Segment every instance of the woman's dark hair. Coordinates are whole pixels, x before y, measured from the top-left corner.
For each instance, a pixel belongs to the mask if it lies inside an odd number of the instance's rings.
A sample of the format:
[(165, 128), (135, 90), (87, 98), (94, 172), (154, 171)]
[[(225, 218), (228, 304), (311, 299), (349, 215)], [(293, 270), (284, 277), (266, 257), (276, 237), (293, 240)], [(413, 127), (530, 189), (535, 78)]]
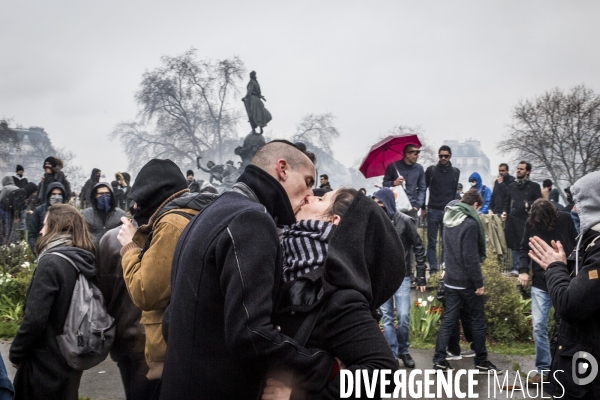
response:
[(333, 199), (331, 207), (326, 211), (325, 216), (331, 218), (335, 216), (343, 217), (354, 200), (358, 194), (358, 190), (351, 188), (341, 188), (343, 189), (338, 189)]
[(66, 204), (57, 204), (48, 208), (47, 212), (46, 229), (46, 233), (37, 242), (35, 248), (35, 252), (39, 255), (49, 243), (59, 235), (67, 233), (71, 233), (72, 246), (94, 253), (95, 248), (89, 233), (87, 224), (81, 213), (77, 209), (70, 205)]
[(546, 230), (554, 230), (556, 221), (558, 217), (558, 211), (554, 205), (548, 200), (539, 198), (532, 205), (530, 211), (529, 223), (531, 227), (535, 229)]

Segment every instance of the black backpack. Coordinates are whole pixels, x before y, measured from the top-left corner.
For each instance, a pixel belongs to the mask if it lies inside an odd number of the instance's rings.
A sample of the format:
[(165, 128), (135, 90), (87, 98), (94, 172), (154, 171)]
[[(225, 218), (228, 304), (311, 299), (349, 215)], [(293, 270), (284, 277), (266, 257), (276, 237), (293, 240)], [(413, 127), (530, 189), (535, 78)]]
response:
[(6, 195), (2, 200), (0, 205), (3, 210), (13, 215), (19, 214), (26, 206), (27, 195), (24, 189), (16, 189)]

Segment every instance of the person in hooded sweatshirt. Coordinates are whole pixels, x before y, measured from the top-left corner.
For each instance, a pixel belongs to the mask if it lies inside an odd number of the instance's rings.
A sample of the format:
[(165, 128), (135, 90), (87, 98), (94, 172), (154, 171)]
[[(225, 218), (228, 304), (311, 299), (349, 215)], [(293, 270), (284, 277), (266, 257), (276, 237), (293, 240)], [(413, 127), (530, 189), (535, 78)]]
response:
[[(314, 327), (306, 337), (306, 347), (325, 350), (339, 359), (354, 376), (355, 371), (362, 370), (373, 376), (373, 371), (385, 369), (395, 371), (398, 367), (397, 361), (379, 327), (377, 309), (392, 296), (404, 280), (405, 272), (405, 259), (404, 248), (388, 216), (369, 198), (352, 189), (340, 189), (326, 193), (320, 198), (312, 196), (296, 215), (297, 222), (283, 231), (284, 260), (283, 277), (284, 284), (280, 290), (281, 301), (278, 307), (276, 321), (281, 328), (281, 332), (299, 340), (298, 335), (306, 321), (314, 317)], [(264, 395), (274, 394), (278, 386), (286, 386), (294, 391), (294, 398), (319, 399), (340, 399), (340, 376), (338, 375), (319, 391), (303, 393), (291, 383), (283, 385), (285, 363), (275, 376), (279, 382), (269, 379), (264, 390)], [(369, 398), (362, 384), (361, 398)], [(302, 248), (311, 248), (310, 252), (304, 253)], [(376, 398), (380, 390), (378, 386)]]
[(26, 184), (27, 186), (28, 180), (24, 176), (24, 169), (21, 165), (17, 165), (16, 168), (16, 172), (13, 176), (13, 178), (15, 185), (19, 188), (24, 188)]
[(62, 170), (63, 164), (61, 159), (50, 156), (45, 159), (43, 164), (44, 174), (43, 180), (40, 184), (38, 192), (39, 203), (42, 204), (44, 201), (44, 196), (47, 191), (47, 188), (53, 183), (60, 183), (63, 187), (67, 200), (70, 196), (70, 184)]
[(88, 201), (91, 206), (83, 210), (82, 214), (86, 221), (95, 247), (97, 248), (101, 238), (106, 232), (121, 225), (121, 218), (125, 216), (125, 212), (121, 209), (116, 207), (116, 202), (110, 185), (105, 182), (100, 182), (93, 187)]
[[(415, 368), (415, 363), (409, 352), (410, 309), (411, 305), (410, 292), (412, 277), (412, 266), (413, 252), (417, 263), (416, 268), (416, 282), (417, 290), (423, 293), (426, 289), (426, 259), (425, 250), (414, 219), (401, 212), (397, 212), (395, 203), (394, 194), (389, 188), (384, 187), (373, 194), (373, 199), (387, 214), (391, 220), (404, 248), (405, 256), (406, 274), (403, 281), (396, 291), (381, 307), (383, 318), (382, 322), (385, 336), (393, 352), (403, 363), (406, 368)], [(394, 302), (398, 324), (398, 330), (394, 325)]]
[(91, 204), (90, 199), (91, 193), (94, 188), (99, 182), (102, 174), (101, 170), (97, 168), (93, 168), (91, 174), (90, 178), (86, 181), (82, 189), (79, 196), (80, 202), (82, 209), (89, 208)]
[(19, 188), (10, 192), (4, 199), (3, 204), (0, 203), (0, 212), (1, 226), (0, 231), (2, 236), (0, 241), (4, 244), (13, 243), (17, 239), (14, 232), (19, 231), (19, 239), (22, 240), (24, 236), (26, 216), (26, 211), (29, 200), (37, 191), (37, 185), (31, 182), (27, 184), (24, 188)]
[(482, 196), (483, 200), (483, 204), (480, 209), (478, 213), (484, 214), (488, 214), (489, 209), (491, 204), (492, 190), (485, 185), (483, 185), (481, 177), (479, 173), (473, 172), (469, 178), (469, 182), (471, 186), (471, 190), (475, 190)]
[(600, 171), (595, 171), (581, 178), (571, 186), (571, 191), (580, 219), (580, 231), (574, 251), (569, 254), (565, 250), (566, 246), (560, 241), (553, 241), (549, 244), (541, 237), (534, 236), (529, 242), (531, 259), (545, 271), (546, 284), (552, 305), (561, 319), (557, 345), (552, 356), (551, 368), (548, 376), (550, 382), (544, 389), (556, 398), (567, 399), (600, 399), (600, 374), (598, 374), (598, 361), (600, 357), (600, 296), (600, 194), (597, 189), (600, 185)]
[(138, 228), (127, 218), (122, 218), (123, 224), (117, 238), (122, 246), (121, 251), (123, 277), (132, 302), (142, 310), (141, 322), (144, 326), (146, 335), (145, 354), (149, 369), (147, 377), (150, 381), (159, 380), (162, 376), (167, 346), (162, 333), (162, 322), (164, 313), (171, 300), (171, 267), (178, 239), (191, 218), (213, 201), (216, 196), (209, 194), (190, 194), (186, 180), (178, 166), (170, 160), (153, 159), (143, 166), (138, 174), (129, 194), (129, 198), (132, 203), (130, 210)]
[(66, 196), (64, 187), (59, 182), (54, 182), (48, 186), (45, 196), (45, 202), (34, 210), (31, 218), (28, 223), (28, 243), (33, 253), (36, 254), (36, 243), (40, 234), (40, 232), (44, 224), (44, 219), (48, 208), (53, 205), (57, 204), (68, 203), (68, 197)]
[(9, 358), (13, 366), (17, 369), (14, 381), (16, 400), (56, 399), (67, 400), (77, 400), (82, 371), (75, 370), (69, 366), (58, 346), (56, 336), (62, 334), (78, 273), (69, 261), (54, 253), (58, 253), (71, 259), (86, 278), (95, 280), (94, 257), (94, 247), (87, 229), (85, 221), (79, 211), (70, 205), (58, 204), (49, 208), (46, 216), (41, 238), (36, 245), (36, 252), (39, 256), (36, 268), (28, 289), (23, 319), (10, 348)]
[(0, 202), (1, 202), (3, 198), (11, 192), (18, 189), (18, 188), (15, 184), (13, 178), (10, 176), (5, 176), (2, 180), (2, 185), (3, 187), (1, 192), (0, 193)]

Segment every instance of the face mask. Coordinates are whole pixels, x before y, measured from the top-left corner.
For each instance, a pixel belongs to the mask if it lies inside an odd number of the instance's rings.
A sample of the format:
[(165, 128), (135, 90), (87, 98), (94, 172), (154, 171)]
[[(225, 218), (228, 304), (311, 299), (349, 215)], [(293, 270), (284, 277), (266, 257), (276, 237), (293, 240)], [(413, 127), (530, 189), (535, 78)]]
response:
[(580, 218), (578, 212), (571, 210), (570, 214), (575, 225), (577, 232), (580, 233)]
[(473, 181), (470, 182), (471, 187), (476, 187), (477, 185), (477, 183)]
[(110, 195), (106, 194), (105, 194), (103, 195), (102, 195), (96, 199), (97, 203), (97, 208), (106, 212), (110, 209)]
[(63, 196), (59, 194), (55, 194), (57, 195), (51, 195), (49, 199), (49, 203), (50, 205), (61, 204), (63, 201)]

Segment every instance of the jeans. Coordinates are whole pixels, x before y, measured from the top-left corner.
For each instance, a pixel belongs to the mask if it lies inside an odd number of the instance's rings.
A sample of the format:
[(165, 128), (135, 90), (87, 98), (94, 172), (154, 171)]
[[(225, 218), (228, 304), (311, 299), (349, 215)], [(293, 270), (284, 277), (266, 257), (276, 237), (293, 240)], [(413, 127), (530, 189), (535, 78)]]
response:
[[(391, 348), (394, 355), (401, 355), (408, 354), (409, 343), (408, 342), (410, 323), (409, 319), (411, 302), (410, 299), (410, 291), (411, 281), (410, 277), (405, 277), (400, 287), (391, 298), (386, 301), (380, 308), (382, 314), (382, 323), (384, 331), (384, 335)], [(394, 326), (394, 302), (396, 305), (396, 314), (398, 321), (398, 327), (397, 332)]]
[(460, 324), (456, 323), (448, 344), (448, 351), (456, 355), (460, 355), (461, 351), (460, 344), (460, 325), (462, 324), (464, 334), (467, 342), (472, 343), (471, 324), (466, 306), (465, 307), (464, 303), (460, 310), (459, 316)]
[(516, 272), (518, 273), (520, 266), (520, 250), (511, 249), (512, 255), (512, 260), (513, 264), (512, 268), (512, 272)]
[[(438, 230), (441, 238), (443, 231), (443, 222), (444, 210), (430, 209), (427, 212), (427, 258), (429, 262), (430, 270), (430, 274), (438, 271), (438, 262), (436, 249), (438, 234)], [(443, 248), (442, 246), (441, 258), (443, 261)]]
[(475, 352), (475, 366), (487, 359), (487, 351), (485, 343), (486, 337), (486, 322), (485, 318), (483, 296), (477, 296), (474, 289), (463, 289), (459, 290), (446, 287), (446, 307), (442, 316), (442, 320), (437, 339), (433, 362), (438, 363), (444, 361), (447, 355), (446, 350), (459, 319), (461, 308), (465, 306), (471, 325), (471, 331), (473, 342), (471, 347)]
[(547, 375), (551, 365), (551, 360), (550, 347), (548, 333), (548, 317), (551, 306), (551, 302), (548, 292), (532, 286), (531, 290), (533, 327), (533, 335), (535, 346), (535, 361), (537, 370), (541, 374), (543, 369)]
[(150, 400), (160, 380), (154, 380), (150, 381), (145, 377), (148, 371), (148, 367), (143, 352), (111, 351), (111, 356), (116, 362), (119, 369), (127, 400)]

